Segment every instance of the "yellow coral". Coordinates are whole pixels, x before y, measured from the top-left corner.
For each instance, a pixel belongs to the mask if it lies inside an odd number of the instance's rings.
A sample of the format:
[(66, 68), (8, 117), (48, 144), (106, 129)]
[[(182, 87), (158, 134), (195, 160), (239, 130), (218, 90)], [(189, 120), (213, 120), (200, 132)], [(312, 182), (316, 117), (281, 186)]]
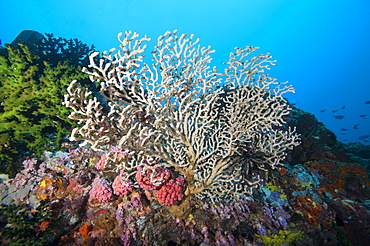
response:
[(282, 201), (286, 201), (287, 199), (287, 195), (283, 194), (280, 194), (280, 198)]
[(294, 233), (290, 230), (280, 230), (278, 234), (277, 235), (273, 234), (263, 236), (257, 235), (256, 236), (261, 238), (262, 239), (264, 244), (266, 245), (270, 245), (279, 246), (285, 243), (290, 243), (294, 241), (298, 240), (303, 237), (303, 232), (298, 232)]
[(66, 189), (65, 189), (67, 185), (65, 180), (61, 177), (53, 177), (45, 176), (37, 187), (36, 190), (36, 195), (40, 200), (44, 200), (48, 198), (53, 198), (53, 197), (57, 198), (61, 198), (65, 196), (66, 194)]
[(278, 186), (274, 186), (276, 185), (272, 184), (272, 182), (267, 182), (265, 185), (269, 190), (275, 192), (280, 190), (281, 188)]

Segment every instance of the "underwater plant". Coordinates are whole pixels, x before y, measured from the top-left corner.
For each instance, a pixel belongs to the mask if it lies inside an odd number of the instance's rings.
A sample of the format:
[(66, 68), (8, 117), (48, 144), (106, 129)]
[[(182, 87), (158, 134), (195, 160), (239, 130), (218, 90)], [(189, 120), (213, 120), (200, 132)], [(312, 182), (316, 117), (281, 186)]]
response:
[[(69, 111), (61, 104), (63, 100), (63, 95), (71, 79), (79, 79), (84, 80), (87, 76), (81, 72), (81, 68), (78, 65), (83, 61), (79, 59), (82, 54), (76, 54), (77, 58), (68, 58), (71, 56), (59, 57), (60, 48), (63, 44), (59, 44), (55, 42), (49, 42), (45, 39), (42, 44), (27, 46), (21, 43), (14, 45), (6, 45), (7, 55), (0, 55), (0, 98), (1, 102), (0, 109), (0, 171), (5, 173), (14, 174), (20, 165), (22, 156), (34, 154), (39, 155), (46, 150), (54, 150), (60, 148), (62, 138), (65, 137), (74, 122), (68, 119)], [(54, 47), (52, 46), (60, 47), (52, 51), (43, 49), (42, 47)], [(77, 42), (71, 44), (67, 47), (73, 47), (73, 45), (81, 45)], [(61, 59), (56, 63), (52, 58)], [(91, 49), (82, 49), (81, 51), (91, 51)], [(61, 49), (65, 53), (67, 49)], [(49, 39), (53, 36), (48, 35)], [(73, 66), (70, 62), (74, 62)]]
[[(136, 34), (128, 33), (120, 39), (122, 49), (118, 52), (92, 53), (89, 64), (84, 70), (95, 85), (99, 85), (100, 95), (73, 81), (68, 88), (64, 103), (73, 110), (69, 117), (80, 122), (73, 131), (71, 140), (78, 140), (81, 146), (65, 142), (66, 149), (23, 161), (24, 169), (12, 180), (0, 180), (0, 195), (19, 188), (2, 200), (8, 202), (14, 197), (15, 204), (26, 203), (32, 206), (48, 203), (53, 215), (25, 225), (30, 238), (28, 244), (32, 244), (41, 235), (43, 245), (267, 245), (305, 244), (316, 245), (337, 245), (347, 240), (355, 245), (369, 245), (366, 235), (370, 219), (368, 207), (369, 177), (364, 167), (340, 163), (341, 154), (334, 148), (314, 148), (305, 158), (318, 157), (299, 165), (301, 156), (291, 154), (290, 149), (302, 142), (301, 152), (308, 145), (303, 142), (311, 138), (321, 147), (330, 143), (325, 137), (326, 128), (308, 113), (301, 112), (294, 118), (287, 101), (281, 96), (293, 89), (267, 76), (265, 71), (273, 62), (268, 54), (251, 57), (256, 48), (237, 49), (231, 54), (223, 74), (209, 68), (211, 49), (199, 46), (197, 40), (169, 32), (159, 38), (153, 54), (153, 63), (144, 63), (145, 46)], [(18, 228), (11, 222), (15, 214), (0, 214), (3, 228)], [(26, 217), (22, 213), (16, 212), (17, 217)], [(18, 235), (2, 234), (9, 238)]]

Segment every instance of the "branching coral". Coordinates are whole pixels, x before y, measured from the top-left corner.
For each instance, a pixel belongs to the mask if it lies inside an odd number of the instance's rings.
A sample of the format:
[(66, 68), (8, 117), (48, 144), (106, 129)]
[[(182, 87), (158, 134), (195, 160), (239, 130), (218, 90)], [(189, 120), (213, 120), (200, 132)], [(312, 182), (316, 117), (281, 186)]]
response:
[(90, 75), (91, 82), (99, 82), (101, 97), (93, 97), (91, 92), (81, 87), (76, 80), (70, 83), (64, 104), (74, 110), (69, 118), (77, 120), (81, 127), (73, 130), (71, 140), (83, 140), (82, 145), (90, 144), (96, 150), (109, 150), (114, 147), (134, 151), (135, 155), (130, 162), (116, 163), (116, 171), (123, 169), (132, 176), (140, 170), (154, 170), (159, 167), (165, 167), (173, 170), (185, 178), (186, 187), (185, 196), (196, 195), (201, 197), (206, 196), (216, 200), (219, 196), (231, 197), (249, 194), (252, 188), (259, 184), (260, 180), (257, 170), (268, 170), (276, 168), (284, 160), (287, 151), (300, 143), (296, 132), (286, 127), (285, 119), (290, 109), (283, 97), (284, 93), (293, 91), (292, 87), (267, 76), (264, 72), (274, 62), (269, 54), (248, 58), (258, 48), (248, 47), (244, 49), (238, 48), (231, 54), (224, 73), (217, 72), (216, 68), (210, 68), (211, 55), (214, 51), (209, 47), (201, 47), (192, 35), (188, 38), (184, 34), (179, 37), (176, 31), (166, 33), (158, 38), (158, 42), (153, 52), (153, 64), (144, 62), (147, 37), (139, 39), (136, 33), (126, 32), (124, 36), (118, 34), (122, 49), (114, 54), (114, 49), (102, 53), (100, 60), (97, 52), (91, 54), (89, 66), (82, 71)]

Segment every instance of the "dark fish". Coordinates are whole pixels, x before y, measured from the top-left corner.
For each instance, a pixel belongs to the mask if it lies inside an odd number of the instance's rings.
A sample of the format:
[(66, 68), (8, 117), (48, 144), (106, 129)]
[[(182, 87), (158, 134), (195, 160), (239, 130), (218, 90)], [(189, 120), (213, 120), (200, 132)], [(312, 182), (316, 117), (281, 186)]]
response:
[(346, 105), (343, 105), (341, 108), (342, 110), (345, 109)]
[(292, 107), (293, 106), (297, 105), (297, 103), (291, 103)]
[(343, 131), (347, 131), (349, 129), (343, 128), (339, 130)]
[(332, 116), (336, 119), (342, 119), (346, 116), (340, 115), (339, 115)]
[(354, 129), (359, 129), (359, 127), (357, 127), (361, 124), (355, 124), (353, 128)]
[(348, 139), (344, 139), (343, 141), (348, 141)]
[(369, 140), (364, 140), (364, 142), (369, 142)]
[(321, 113), (325, 112), (327, 110), (320, 110)]
[(340, 110), (332, 110), (333, 113), (335, 113), (339, 111)]
[(365, 104), (370, 104), (370, 101), (366, 101)]
[(362, 140), (363, 140), (369, 137), (370, 137), (370, 135), (365, 135), (361, 136), (357, 139)]
[(341, 133), (341, 135), (346, 135), (348, 133)]
[(359, 117), (361, 117), (365, 119), (366, 119), (366, 116), (368, 115), (359, 115)]

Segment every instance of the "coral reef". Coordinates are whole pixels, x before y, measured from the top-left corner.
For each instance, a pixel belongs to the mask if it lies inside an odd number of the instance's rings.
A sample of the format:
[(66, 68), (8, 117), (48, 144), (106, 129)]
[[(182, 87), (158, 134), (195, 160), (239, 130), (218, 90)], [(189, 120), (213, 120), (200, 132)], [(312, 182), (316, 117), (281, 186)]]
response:
[[(368, 177), (365, 169), (358, 166), (345, 164), (336, 165), (334, 161), (329, 160), (332, 164), (319, 165), (315, 160), (304, 165), (287, 166), (284, 176), (278, 175), (278, 169), (258, 188), (254, 192), (253, 197), (215, 202), (209, 199), (199, 199), (195, 197), (184, 201), (187, 207), (186, 212), (182, 217), (178, 217), (172, 212), (177, 206), (164, 206), (154, 192), (151, 200), (142, 187), (131, 187), (130, 192), (113, 196), (107, 181), (94, 177), (96, 170), (87, 159), (95, 154), (86, 148), (71, 151), (61, 165), (58, 155), (51, 158), (47, 169), (40, 170), (36, 165), (33, 172), (41, 177), (44, 173), (63, 174), (68, 169), (64, 177), (69, 183), (67, 196), (59, 197), (51, 196), (50, 211), (57, 211), (59, 223), (64, 225), (65, 231), (58, 231), (56, 225), (36, 221), (33, 228), (48, 228), (60, 236), (54, 240), (53, 244), (77, 244), (96, 243), (115, 238), (115, 245), (137, 245), (153, 243), (160, 245), (192, 245), (204, 243), (210, 245), (257, 245), (262, 242), (266, 244), (277, 244), (292, 243), (312, 245), (338, 245), (340, 240), (345, 241), (349, 239), (355, 244), (365, 244), (367, 237), (356, 237), (360, 232), (365, 234), (370, 221), (369, 212), (365, 204), (369, 195)], [(327, 173), (321, 172), (325, 167), (337, 173), (346, 183), (338, 190), (325, 185)], [(109, 198), (103, 201), (87, 199), (97, 186), (97, 182), (101, 188), (98, 194)], [(363, 187), (361, 193), (354, 193), (353, 181), (345, 176), (358, 176), (359, 187)], [(148, 190), (157, 192), (175, 180), (169, 177), (157, 190)], [(26, 180), (25, 185), (42, 186), (42, 182)], [(34, 193), (30, 192), (25, 201), (31, 200)], [(356, 224), (357, 231), (350, 230)], [(75, 158), (82, 155), (84, 160)], [(358, 201), (351, 200), (355, 196)], [(30, 168), (32, 163), (25, 165)], [(39, 200), (43, 199), (36, 195)]]
[[(356, 144), (343, 145), (313, 115), (297, 109), (290, 112), (283, 99), (266, 90), (262, 93), (249, 76), (258, 71), (262, 83), (266, 82), (262, 72), (265, 56), (259, 56), (246, 61), (242, 49), (231, 55), (231, 60), (248, 73), (241, 76), (228, 62), (228, 70), (238, 81), (251, 79), (243, 91), (235, 87), (204, 88), (205, 97), (199, 98), (200, 93), (192, 94), (183, 87), (175, 88), (177, 82), (184, 86), (187, 77), (181, 77), (181, 73), (192, 74), (191, 82), (197, 81), (197, 85), (218, 80), (206, 68), (194, 71), (185, 64), (184, 56), (200, 66), (211, 50), (195, 46), (186, 46), (193, 40), (182, 36), (177, 39), (172, 32), (158, 41), (170, 50), (158, 48), (154, 54), (160, 67), (153, 71), (140, 61), (143, 49), (142, 43), (122, 39), (123, 52), (112, 61), (110, 54), (105, 53), (107, 60), (98, 60), (94, 54), (89, 68), (102, 73), (100, 84), (103, 95), (92, 94), (73, 83), (66, 100), (76, 105), (73, 118), (79, 117), (81, 125), (75, 130), (72, 137), (82, 142), (65, 142), (60, 152), (44, 152), (40, 158), (25, 158), (22, 169), (14, 179), (0, 174), (0, 238), (2, 245), (160, 245), (203, 245), (370, 245), (370, 183), (365, 148), (354, 149)], [(243, 128), (231, 129), (232, 123), (246, 123), (241, 119), (232, 118), (228, 111), (244, 116), (243, 111), (255, 116), (247, 119), (252, 125), (243, 124)], [(146, 77), (134, 72), (140, 68), (147, 72), (152, 71), (154, 77), (169, 86), (158, 88)], [(281, 110), (277, 117), (282, 122), (270, 122), (270, 105), (275, 110)], [(296, 134), (300, 134), (303, 145), (288, 151), (298, 141)], [(248, 183), (254, 175), (260, 177), (256, 185)], [(254, 132), (258, 126), (267, 127), (270, 123), (267, 133), (262, 130)], [(228, 177), (233, 182), (225, 187), (216, 182), (226, 182)], [(193, 115), (186, 115), (186, 106), (195, 111)], [(183, 92), (182, 97), (174, 98), (173, 92)], [(253, 120), (260, 121), (262, 116), (268, 119), (259, 125)], [(118, 81), (122, 82), (122, 87), (110, 88), (111, 84), (119, 85)], [(154, 113), (154, 109), (160, 109), (163, 117)], [(217, 74), (217, 78), (229, 78), (233, 82), (227, 75)], [(149, 85), (144, 88), (140, 87), (141, 80)], [(120, 57), (135, 57), (135, 62)], [(264, 101), (268, 107), (257, 108)], [(290, 132), (289, 127), (296, 128), (298, 132)], [(240, 60), (232, 60), (239, 55), (244, 57)], [(162, 94), (160, 103), (154, 99)], [(193, 99), (189, 101), (181, 101), (183, 97)], [(239, 96), (249, 104), (238, 101)], [(75, 91), (81, 100), (75, 100)], [(184, 145), (183, 139), (188, 139), (188, 145)], [(86, 116), (93, 116), (88, 123)], [(194, 84), (186, 84), (194, 90)], [(290, 136), (293, 142), (285, 142)], [(248, 66), (258, 70), (247, 70)], [(230, 141), (234, 136), (238, 141)]]
[[(130, 163), (136, 154), (128, 150), (121, 151), (116, 148), (104, 154), (110, 158), (104, 169), (98, 170), (94, 164), (104, 158), (99, 157), (97, 152), (88, 147), (71, 146), (69, 149), (46, 156), (42, 160), (30, 159), (24, 161), (24, 168), (14, 180), (4, 180), (0, 185), (0, 194), (7, 193), (3, 196), (2, 203), (10, 202), (15, 205), (2, 206), (3, 211), (22, 209), (27, 214), (34, 214), (35, 208), (52, 213), (45, 217), (37, 216), (23, 228), (22, 213), (3, 213), (2, 222), (1, 237), (6, 246), (8, 242), (23, 242), (23, 235), (31, 235), (30, 242), (39, 240), (44, 245), (78, 245), (110, 243), (114, 245), (220, 245), (253, 245), (270, 244), (323, 245), (367, 245), (370, 241), (365, 235), (369, 235), (370, 216), (368, 200), (370, 196), (369, 177), (365, 168), (356, 163), (345, 163), (333, 158), (326, 158), (294, 165), (288, 165), (270, 172), (260, 186), (256, 188), (251, 196), (228, 200), (213, 201), (208, 198), (180, 197), (181, 204), (163, 204), (160, 189), (168, 190), (169, 186), (184, 178), (172, 170), (161, 167), (131, 174), (124, 172), (117, 174), (110, 169), (111, 162), (116, 161), (115, 165), (122, 162)], [(94, 193), (94, 187), (103, 187), (97, 191), (98, 197), (107, 196), (106, 200), (91, 199), (90, 194)], [(40, 188), (51, 188), (46, 199), (39, 195)], [(22, 231), (17, 234), (11, 234), (8, 228), (17, 228)], [(141, 186), (136, 179), (146, 180), (145, 185)], [(58, 187), (67, 192), (59, 196)], [(162, 196), (173, 202), (173, 197)], [(183, 187), (177, 191), (183, 194)], [(106, 172), (104, 179), (100, 176)], [(58, 177), (63, 177), (62, 183)], [(177, 193), (167, 193), (173, 195)]]

